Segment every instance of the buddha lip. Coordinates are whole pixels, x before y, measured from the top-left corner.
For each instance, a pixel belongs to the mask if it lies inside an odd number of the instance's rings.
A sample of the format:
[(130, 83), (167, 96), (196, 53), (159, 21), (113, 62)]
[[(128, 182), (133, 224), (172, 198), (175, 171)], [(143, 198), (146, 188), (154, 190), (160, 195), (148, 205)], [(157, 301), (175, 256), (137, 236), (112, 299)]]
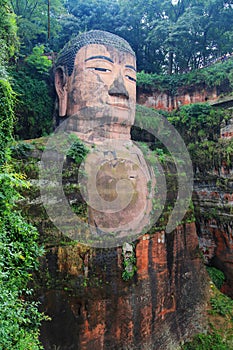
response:
[(109, 103), (110, 106), (115, 107), (116, 107), (124, 109), (129, 109), (129, 106), (125, 104), (121, 103)]

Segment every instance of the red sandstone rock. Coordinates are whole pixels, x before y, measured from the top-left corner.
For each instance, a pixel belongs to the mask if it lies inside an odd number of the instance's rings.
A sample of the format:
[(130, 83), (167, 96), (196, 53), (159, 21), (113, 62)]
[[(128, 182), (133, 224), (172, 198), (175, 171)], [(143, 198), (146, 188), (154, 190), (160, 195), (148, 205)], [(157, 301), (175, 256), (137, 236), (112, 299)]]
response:
[[(233, 298), (233, 242), (232, 219), (232, 211), (231, 213), (233, 198), (232, 193), (225, 192), (219, 188), (213, 180), (211, 180), (209, 185), (206, 177), (205, 182), (205, 190), (201, 189), (202, 185), (200, 181), (195, 185), (195, 194), (194, 203), (196, 206), (196, 221), (198, 230), (197, 231), (199, 238), (200, 247), (202, 250), (206, 263), (219, 269), (225, 274), (226, 280), (221, 290)], [(224, 177), (224, 171), (220, 172)], [(231, 191), (230, 186), (228, 191)]]
[[(56, 289), (46, 292), (45, 298), (43, 302), (43, 310), (56, 317), (42, 327), (42, 340), (46, 350), (54, 344), (64, 349), (69, 349), (69, 344), (73, 344), (74, 349), (90, 350), (121, 349), (141, 349), (146, 346), (150, 349), (166, 350), (175, 348), (181, 340), (185, 340), (197, 331), (200, 326), (204, 322), (203, 313), (207, 278), (197, 248), (198, 242), (194, 223), (180, 226), (172, 233), (166, 236), (163, 231), (141, 237), (136, 243), (136, 260), (137, 270), (135, 278), (127, 282), (123, 281), (121, 277), (122, 269), (122, 259), (119, 267), (119, 248), (106, 249), (93, 249), (89, 252), (88, 265), (88, 287), (73, 286), (78, 279), (84, 277), (84, 271), (79, 271), (75, 278), (71, 276), (66, 281), (70, 293), (65, 293)], [(77, 248), (75, 256), (73, 247), (66, 247), (58, 249), (57, 262), (61, 276), (67, 276), (67, 265), (64, 259), (63, 249), (69, 261), (73, 260), (73, 266), (80, 258), (80, 252)], [(57, 335), (63, 333), (62, 341)], [(69, 327), (63, 327), (68, 321)], [(69, 272), (75, 269), (69, 267)], [(55, 314), (59, 308), (61, 312)], [(71, 253), (72, 259), (68, 258)]]
[(169, 92), (164, 92), (156, 91), (149, 93), (145, 92), (139, 88), (138, 93), (137, 101), (138, 103), (147, 107), (169, 111), (179, 108), (180, 106), (192, 103), (196, 103), (210, 101), (217, 101), (218, 97), (216, 88), (215, 87), (211, 90), (207, 89), (202, 89), (198, 87), (192, 89), (183, 87), (182, 88), (178, 88), (178, 92), (177, 92), (176, 96), (172, 96)]

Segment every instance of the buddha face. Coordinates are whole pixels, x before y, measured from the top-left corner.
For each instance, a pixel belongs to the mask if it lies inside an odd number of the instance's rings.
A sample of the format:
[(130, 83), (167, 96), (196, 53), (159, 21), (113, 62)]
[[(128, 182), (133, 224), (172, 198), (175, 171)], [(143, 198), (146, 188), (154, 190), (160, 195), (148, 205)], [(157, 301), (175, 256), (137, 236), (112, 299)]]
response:
[[(58, 71), (55, 76), (55, 81), (57, 92), (59, 97), (60, 115), (77, 116), (77, 119), (86, 120), (98, 119), (101, 124), (119, 123), (123, 125), (133, 125), (135, 114), (136, 92), (136, 64), (134, 56), (129, 53), (122, 52), (113, 47), (97, 44), (90, 44), (81, 48), (77, 53), (72, 74), (62, 86), (61, 74)], [(64, 92), (60, 99), (59, 91)]]

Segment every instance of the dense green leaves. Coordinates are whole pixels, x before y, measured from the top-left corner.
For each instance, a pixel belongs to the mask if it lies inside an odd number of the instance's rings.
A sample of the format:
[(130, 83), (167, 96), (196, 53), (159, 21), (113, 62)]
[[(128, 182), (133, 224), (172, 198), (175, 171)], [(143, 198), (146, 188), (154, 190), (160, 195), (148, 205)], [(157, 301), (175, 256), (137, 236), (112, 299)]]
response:
[(0, 0), (0, 44), (1, 48), (0, 53), (0, 66), (4, 64), (4, 62), (10, 59), (15, 53), (17, 51), (19, 42), (16, 34), (17, 30), (16, 21), (16, 17), (15, 15), (11, 13), (9, 5), (7, 0)]
[(25, 139), (34, 138), (49, 134), (52, 130), (53, 114), (53, 107), (54, 103), (53, 98), (53, 90), (50, 85), (49, 74), (49, 70), (52, 64), (48, 57), (44, 55), (44, 46), (36, 46), (31, 54), (16, 69), (12, 69), (13, 81), (13, 87), (16, 94), (15, 114), (17, 119), (17, 123), (15, 126), (15, 132), (18, 137)]
[(233, 85), (233, 59), (230, 58), (222, 62), (220, 61), (207, 67), (200, 69), (196, 69), (191, 71), (184, 74), (175, 74), (171, 75), (163, 74), (158, 74), (154, 73), (150, 74), (143, 71), (137, 73), (137, 86), (142, 89), (148, 91), (166, 91), (173, 95), (177, 95), (179, 87), (186, 87), (199, 86), (203, 88), (210, 88), (217, 87), (218, 89), (222, 89), (226, 92), (231, 92), (231, 88)]
[(179, 109), (171, 112), (158, 111), (141, 106), (137, 106), (135, 127), (132, 130), (132, 139), (150, 142), (151, 146), (164, 149), (164, 145), (152, 136), (155, 133), (165, 136), (167, 132), (166, 128), (158, 128), (158, 121), (161, 120), (161, 114), (174, 126), (181, 136), (185, 143), (190, 154), (195, 174), (200, 172), (204, 175), (209, 171), (215, 170), (218, 174), (222, 166), (222, 161), (230, 170), (233, 160), (233, 139), (220, 139), (220, 129), (221, 125), (227, 124), (231, 118), (231, 114), (228, 110), (224, 110), (213, 108), (207, 103), (199, 103), (181, 106)]
[(0, 141), (1, 139), (0, 148), (0, 167), (6, 161), (7, 153), (7, 148), (9, 145), (9, 143), (12, 139), (13, 124), (14, 116), (13, 110), (14, 104), (14, 94), (12, 90), (11, 86), (8, 80), (6, 79), (0, 79)]
[(233, 140), (220, 139), (220, 131), (221, 123), (226, 122), (231, 118), (231, 112), (212, 108), (208, 103), (200, 103), (198, 104), (192, 104), (183, 106), (178, 110), (169, 113), (168, 119), (177, 129), (184, 140), (190, 153), (193, 163), (194, 171), (200, 170), (203, 174), (210, 169), (214, 169), (219, 170), (224, 160), (229, 167), (232, 161)]
[(64, 12), (61, 0), (56, 0), (50, 1), (50, 7), (48, 12), (48, 7), (49, 1), (45, 0), (10, 0), (10, 2), (12, 9), (16, 15), (17, 23), (19, 29), (18, 32), (21, 44), (21, 53), (25, 55), (31, 52), (32, 48), (38, 43), (42, 44), (46, 44), (49, 46), (53, 44), (54, 37), (58, 35), (60, 30), (60, 22), (58, 17)]
[(72, 134), (67, 136), (69, 137), (68, 138), (69, 142), (72, 142), (72, 144), (68, 151), (66, 155), (68, 159), (72, 160), (73, 161), (77, 164), (81, 164), (81, 163), (85, 158), (88, 153), (89, 153), (89, 149), (87, 147), (76, 135)]
[(199, 334), (195, 336), (193, 341), (184, 345), (182, 348), (184, 350), (229, 350), (228, 344), (227, 344), (222, 336), (216, 331), (211, 334)]
[(183, 106), (178, 110), (171, 113), (168, 119), (179, 131), (186, 142), (192, 143), (217, 140), (220, 134), (220, 124), (224, 118), (229, 119), (231, 115), (224, 112), (224, 111), (213, 109), (209, 104), (205, 103), (197, 103)]
[(1, 325), (0, 332), (0, 349), (6, 350), (9, 349), (21, 350), (28, 349), (40, 349), (38, 338), (38, 328), (42, 317), (37, 310), (37, 303), (26, 301), (25, 298), (30, 291), (26, 287), (31, 277), (31, 273), (38, 265), (38, 259), (42, 252), (37, 243), (38, 233), (34, 227), (26, 222), (19, 212), (14, 209), (14, 205), (17, 198), (19, 199), (18, 188), (26, 184), (21, 176), (11, 172), (11, 168), (1, 168), (0, 179), (0, 292), (0, 321)]
[(38, 328), (42, 318), (37, 309), (36, 303), (25, 300), (30, 291), (26, 289), (32, 273), (38, 263), (38, 259), (42, 252), (37, 243), (38, 233), (32, 225), (28, 224), (15, 207), (15, 203), (19, 198), (18, 189), (27, 185), (24, 180), (24, 176), (15, 173), (13, 169), (9, 166), (10, 156), (9, 147), (12, 140), (12, 135), (14, 119), (14, 111), (15, 95), (12, 89), (7, 72), (7, 63), (17, 48), (17, 40), (12, 40), (16, 37), (15, 24), (10, 14), (7, 1), (0, 1), (0, 29), (1, 51), (0, 65), (1, 69), (0, 88), (0, 325), (0, 350), (6, 350), (10, 349), (17, 350), (24, 350), (26, 349), (37, 350), (41, 348), (38, 340)]
[(42, 74), (48, 74), (48, 70), (52, 67), (52, 63), (44, 53), (44, 46), (42, 45), (38, 46), (35, 46), (32, 51), (32, 52), (25, 60), (25, 61), (29, 66), (32, 70), (32, 73), (34, 70), (34, 74), (37, 75), (37, 73)]
[[(232, 42), (233, 9), (231, 0), (224, 1), (220, 0), (180, 0), (175, 4), (170, 0), (163, 1), (153, 0), (148, 1), (138, 0), (104, 0), (100, 1), (92, 0), (85, 2), (81, 0), (55, 0), (51, 1), (39, 0), (11, 0), (12, 7), (17, 17), (17, 22), (19, 26), (19, 33), (21, 40), (21, 52), (27, 54), (31, 52), (33, 46), (39, 43), (45, 45), (50, 50), (59, 51), (70, 38), (81, 32), (96, 29), (106, 30), (117, 34), (125, 38), (132, 46), (136, 53), (138, 61), (138, 69), (156, 73), (166, 72), (171, 73), (177, 72), (181, 73), (205, 65), (214, 58), (233, 51)], [(49, 12), (47, 4), (50, 4)]]
[(17, 120), (17, 124), (15, 126), (15, 133), (21, 138), (25, 139), (29, 139), (39, 137), (43, 135), (47, 135), (52, 129), (52, 123), (53, 103), (50, 91), (48, 85), (46, 81), (37, 79), (31, 77), (31, 75), (27, 75), (22, 71), (20, 72), (14, 72), (14, 89), (17, 94), (17, 100), (15, 108), (15, 112)]
[(220, 289), (222, 286), (225, 280), (225, 276), (223, 272), (214, 267), (207, 267), (207, 271), (211, 279), (217, 288)]

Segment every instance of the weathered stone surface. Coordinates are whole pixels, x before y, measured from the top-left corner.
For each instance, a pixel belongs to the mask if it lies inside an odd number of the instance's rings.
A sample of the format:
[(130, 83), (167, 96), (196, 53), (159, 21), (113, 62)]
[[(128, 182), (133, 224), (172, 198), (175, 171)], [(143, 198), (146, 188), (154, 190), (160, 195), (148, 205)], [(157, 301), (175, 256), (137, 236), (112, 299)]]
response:
[[(96, 146), (93, 152), (86, 156), (84, 172), (88, 174), (88, 179), (86, 183), (87, 192), (88, 196), (87, 201), (89, 205), (88, 211), (92, 234), (99, 235), (105, 233), (114, 234), (114, 246), (123, 243), (124, 239), (132, 240), (139, 236), (149, 225), (151, 217), (153, 193), (155, 182), (152, 169), (147, 165), (142, 152), (132, 141), (115, 142), (114, 145), (111, 140), (111, 143), (105, 142), (101, 145)], [(102, 240), (102, 246), (111, 246), (110, 241), (107, 237)]]
[[(121, 279), (122, 267), (122, 248), (102, 249), (94, 249), (83, 252), (80, 247), (70, 246), (53, 248), (54, 259), (45, 260), (43, 266), (50, 271), (50, 278), (59, 281), (49, 289), (41, 289), (40, 298), (42, 302), (42, 309), (53, 317), (51, 321), (42, 326), (41, 338), (45, 349), (52, 349), (56, 346), (64, 350), (73, 349), (91, 350), (114, 349), (168, 349), (172, 350), (178, 348), (181, 341), (185, 340), (200, 330), (204, 322), (203, 310), (206, 296), (206, 286), (207, 278), (197, 247), (198, 243), (194, 223), (180, 226), (172, 233), (166, 236), (164, 232), (157, 232), (151, 235), (145, 235), (135, 242), (135, 248), (137, 272), (133, 279), (126, 282)], [(84, 262), (81, 269), (80, 259)]]
[[(42, 205), (36, 175), (35, 161), (32, 157), (30, 166), (30, 159), (21, 163), (30, 178), (30, 170), (33, 170), (33, 177), (32, 186), (28, 191), (26, 200), (21, 203), (23, 211), (38, 228), (41, 234), (41, 240), (45, 246), (46, 252), (44, 257), (41, 261), (39, 274), (35, 276), (35, 281), (37, 297), (41, 302), (41, 310), (52, 317), (51, 321), (44, 323), (41, 330), (41, 338), (45, 350), (52, 350), (56, 348), (63, 350), (94, 350), (128, 349), (137, 350), (173, 350), (179, 348), (179, 344), (205, 328), (205, 303), (208, 298), (206, 294), (208, 279), (198, 247), (198, 239), (194, 223), (185, 223), (177, 228), (173, 233), (167, 235), (161, 230), (151, 232), (142, 236), (134, 242), (135, 246), (134, 250), (136, 271), (133, 277), (127, 281), (122, 279), (124, 257), (122, 253), (122, 247), (103, 249), (90, 247), (73, 242), (56, 229), (50, 221)], [(73, 203), (73, 207), (78, 209), (78, 215), (83, 221), (87, 219), (86, 208), (79, 193), (77, 181), (78, 170), (76, 163), (64, 163), (63, 174), (63, 188), (69, 202)]]
[(204, 102), (217, 101), (218, 97), (218, 93), (216, 88), (208, 89), (205, 87), (196, 86), (192, 87), (184, 87), (178, 88), (177, 92), (175, 96), (168, 92), (162, 92), (158, 91), (150, 92), (146, 92), (139, 88), (137, 96), (137, 103), (144, 105), (151, 108), (165, 110), (170, 111), (179, 107), (186, 104)]
[[(142, 227), (141, 212), (148, 214), (152, 210), (149, 188), (154, 185), (142, 154), (135, 145), (129, 144), (124, 150), (128, 148), (128, 156), (114, 157), (119, 149), (111, 150), (114, 158), (105, 166), (103, 156), (98, 164), (100, 171), (95, 177), (93, 171), (93, 162), (89, 162), (91, 155), (87, 155), (86, 174), (94, 183), (99, 185), (100, 193), (105, 200), (110, 199), (108, 205), (115, 201), (116, 187), (111, 187), (112, 181), (119, 180), (123, 174), (136, 186), (135, 196), (123, 216), (118, 215), (118, 210), (108, 213), (108, 208), (99, 214), (93, 210), (89, 202), (96, 196), (96, 191), (92, 192), (92, 181), (87, 184), (88, 200), (85, 204), (89, 211), (84, 220), (92, 221), (98, 228), (103, 226), (116, 228), (120, 222), (125, 225), (133, 218), (132, 231), (139, 229), (134, 249), (130, 254), (128, 267), (124, 265), (127, 258), (119, 244), (106, 248), (95, 248), (81, 245), (66, 237), (49, 223), (49, 218), (45, 216), (36, 218), (36, 208), (41, 210), (42, 204), (36, 198), (28, 206), (34, 207), (33, 219), (37, 224), (41, 233), (41, 239), (46, 242), (46, 256), (42, 259), (40, 273), (35, 279), (38, 283), (37, 295), (41, 302), (41, 309), (52, 317), (51, 321), (43, 324), (41, 331), (41, 339), (45, 349), (79, 350), (173, 350), (178, 348), (181, 343), (205, 328), (204, 310), (207, 298), (206, 291), (208, 278), (198, 248), (198, 240), (194, 223), (184, 223), (168, 234), (154, 227), (149, 234), (142, 235)], [(59, 60), (55, 75), (55, 82), (59, 103), (59, 117), (67, 117), (66, 131), (73, 132), (86, 142), (95, 145), (95, 150), (99, 154), (105, 140), (130, 140), (130, 128), (134, 121), (136, 93), (135, 68), (135, 57), (133, 53), (103, 42), (85, 42), (85, 45), (74, 51), (71, 43), (68, 47), (74, 53), (72, 70), (70, 65), (69, 56), (65, 55), (65, 60)], [(78, 215), (84, 216), (84, 203), (80, 199), (80, 194), (74, 186), (75, 182), (69, 174), (62, 181), (62, 186), (67, 188), (67, 199), (70, 207), (75, 203)], [(60, 201), (59, 212), (55, 212), (62, 220), (65, 227), (69, 220), (64, 216), (64, 201)], [(56, 210), (56, 184), (53, 185), (54, 202), (50, 203)], [(127, 189), (125, 185), (122, 200), (127, 196)], [(56, 163), (56, 157), (52, 157), (51, 167)], [(102, 153), (107, 154), (109, 150), (107, 146)], [(62, 172), (67, 174), (67, 169), (65, 164)], [(76, 185), (82, 185), (76, 178)], [(52, 179), (48, 177), (49, 186)], [(73, 225), (73, 231), (78, 229)], [(124, 271), (127, 278), (123, 278)], [(135, 274), (131, 275), (135, 268)]]
[(199, 243), (203, 253), (206, 263), (219, 269), (225, 274), (226, 280), (222, 288), (223, 292), (224, 292), (233, 298), (233, 231), (232, 194), (233, 190), (232, 181), (232, 176), (231, 172), (226, 175), (224, 170), (222, 168), (221, 177), (217, 176), (208, 179), (208, 176), (201, 180), (196, 181), (194, 189), (194, 202), (196, 210), (196, 219), (197, 231), (199, 238)]

